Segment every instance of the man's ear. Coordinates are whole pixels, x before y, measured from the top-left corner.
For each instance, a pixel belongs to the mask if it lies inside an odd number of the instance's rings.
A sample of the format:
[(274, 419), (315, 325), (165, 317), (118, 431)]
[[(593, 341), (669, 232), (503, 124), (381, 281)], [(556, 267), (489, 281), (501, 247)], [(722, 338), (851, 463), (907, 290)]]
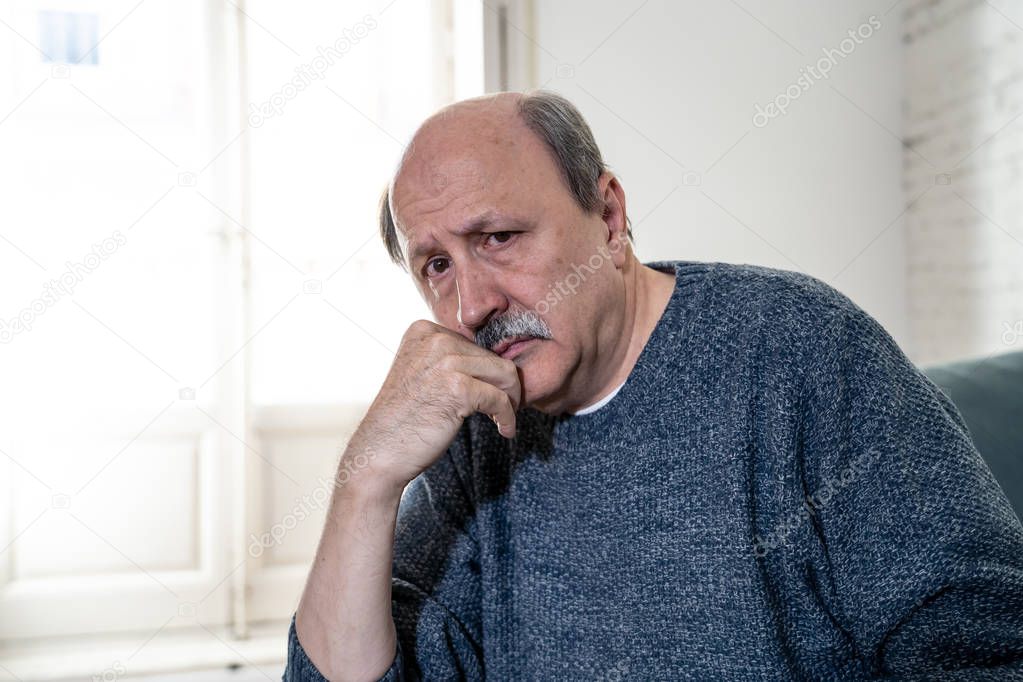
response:
[(620, 182), (612, 173), (605, 170), (598, 179), (598, 186), (603, 203), (602, 218), (608, 230), (606, 246), (616, 267), (620, 268), (624, 266), (628, 242), (625, 194)]

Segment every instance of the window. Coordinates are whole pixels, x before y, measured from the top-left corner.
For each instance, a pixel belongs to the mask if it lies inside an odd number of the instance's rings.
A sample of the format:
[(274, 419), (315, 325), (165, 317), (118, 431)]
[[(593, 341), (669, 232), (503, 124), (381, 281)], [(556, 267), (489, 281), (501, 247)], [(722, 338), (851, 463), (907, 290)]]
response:
[(0, 408), (8, 419), (0, 441), (0, 662), (20, 676), (31, 643), (87, 634), (124, 637), (124, 650), (86, 648), (66, 674), (98, 674), (119, 663), (131, 674), (154, 666), (146, 657), (166, 633), (197, 633), (234, 659), (228, 639), (272, 620), (276, 655), (318, 537), (337, 453), (382, 382), (401, 335), (411, 320), (429, 315), (404, 272), (389, 264), (376, 232), (376, 201), (414, 127), (438, 105), (483, 92), (483, 6), (468, 0), (274, 3), (268, 1), (42, 2), (20, 0), (0, 7), (0, 278)]

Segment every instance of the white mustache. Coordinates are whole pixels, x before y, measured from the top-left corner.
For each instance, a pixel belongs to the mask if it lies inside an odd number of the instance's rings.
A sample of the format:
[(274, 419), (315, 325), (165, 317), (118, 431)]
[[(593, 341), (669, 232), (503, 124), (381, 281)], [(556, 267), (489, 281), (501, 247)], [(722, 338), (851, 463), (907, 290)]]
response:
[(503, 340), (516, 337), (528, 337), (542, 339), (548, 339), (552, 338), (551, 332), (547, 323), (532, 310), (527, 310), (520, 313), (510, 313), (492, 319), (475, 333), (475, 343), (479, 346), (490, 350)]

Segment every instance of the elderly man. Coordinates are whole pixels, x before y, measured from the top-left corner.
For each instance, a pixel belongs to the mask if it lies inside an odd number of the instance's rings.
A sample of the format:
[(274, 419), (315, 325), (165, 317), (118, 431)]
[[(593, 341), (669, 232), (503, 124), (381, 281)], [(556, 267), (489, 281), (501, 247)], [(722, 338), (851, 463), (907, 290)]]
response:
[(941, 391), (915, 368), (878, 323), (838, 291), (807, 275), (753, 266), (682, 261), (641, 264), (631, 248), (624, 187), (606, 168), (588, 126), (574, 107), (560, 95), (504, 93), (454, 104), (429, 119), (418, 130), (381, 205), (381, 233), (393, 259), (407, 268), (438, 322), (417, 321), (409, 328), (381, 390), (346, 448), (323, 535), (289, 634), (288, 680), (532, 680), (726, 680), (1023, 679), (1023, 529), (973, 445), (959, 412)]

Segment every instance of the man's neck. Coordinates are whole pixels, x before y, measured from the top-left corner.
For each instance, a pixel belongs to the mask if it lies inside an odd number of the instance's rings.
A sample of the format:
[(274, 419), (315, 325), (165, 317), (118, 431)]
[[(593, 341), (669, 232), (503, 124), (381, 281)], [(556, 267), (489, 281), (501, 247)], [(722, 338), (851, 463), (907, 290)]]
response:
[(675, 275), (644, 266), (638, 259), (630, 258), (625, 271), (626, 313), (620, 338), (623, 341), (605, 366), (613, 369), (604, 375), (595, 386), (589, 387), (587, 400), (569, 408), (574, 412), (598, 402), (626, 381), (665, 310), (675, 288)]

